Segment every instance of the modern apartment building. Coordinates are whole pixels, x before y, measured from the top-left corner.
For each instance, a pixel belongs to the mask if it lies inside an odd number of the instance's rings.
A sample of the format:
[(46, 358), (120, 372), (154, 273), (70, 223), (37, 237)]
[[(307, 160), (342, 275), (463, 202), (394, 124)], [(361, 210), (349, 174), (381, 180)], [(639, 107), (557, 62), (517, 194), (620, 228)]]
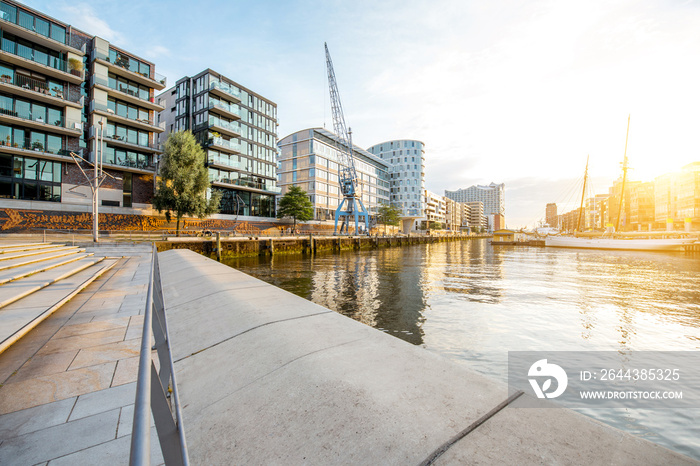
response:
[(447, 220), (446, 215), (447, 214), (446, 207), (446, 201), (444, 197), (427, 190), (425, 192), (426, 205), (425, 214), (425, 220), (426, 224), (424, 228), (428, 229), (432, 227), (432, 224), (439, 224), (444, 227)]
[(445, 190), (445, 197), (459, 202), (468, 203), (476, 201), (482, 202), (484, 210), (484, 214), (487, 218), (489, 230), (493, 231), (504, 227), (505, 199), (505, 186), (503, 183), (499, 184), (492, 183), (486, 186), (478, 185), (454, 191)]
[(444, 198), (445, 206), (445, 215), (446, 219), (445, 224), (445, 228), (449, 230), (458, 232), (469, 227), (469, 219), (471, 210), (468, 205), (452, 200), (448, 198)]
[(375, 145), (367, 149), (367, 151), (382, 159), (389, 167), (391, 203), (401, 211), (402, 231), (407, 232), (418, 229), (420, 225), (420, 221), (424, 216), (426, 205), (424, 196), (425, 188), (425, 147), (423, 142), (415, 140), (394, 140)]
[(3, 1), (0, 6), (0, 197), (8, 208), (65, 211), (85, 211), (92, 201), (85, 177), (71, 156), (71, 152), (91, 161), (101, 154), (108, 177), (100, 188), (100, 204), (119, 213), (133, 211), (133, 207), (149, 208), (153, 192), (154, 157), (158, 152), (155, 135), (162, 130), (154, 122), (154, 113), (161, 108), (154, 101), (154, 91), (165, 88), (165, 78), (156, 74), (154, 65), (105, 41), (15, 2)]
[(178, 80), (175, 85), (158, 96), (159, 101), (165, 109), (159, 113), (159, 122), (165, 126), (165, 132), (161, 134), (160, 142), (164, 143), (169, 133), (186, 130), (191, 131), (207, 153), (209, 175), (212, 187), (223, 192), (220, 208), (220, 214), (259, 217), (275, 217), (275, 196), (281, 191), (277, 186), (276, 162), (277, 146), (277, 105), (270, 100), (210, 69), (206, 69), (192, 77), (184, 77)]
[(487, 218), (484, 214), (484, 204), (480, 201), (472, 201), (464, 203), (469, 207), (470, 216), (469, 214), (469, 227), (473, 229), (481, 229), (486, 230), (488, 226)]
[[(278, 181), (283, 195), (290, 186), (297, 186), (307, 192), (314, 207), (314, 220), (334, 220), (335, 212), (342, 198), (339, 188), (338, 173), (338, 149), (342, 143), (336, 135), (322, 128), (313, 128), (299, 131), (282, 138), (279, 143), (280, 151), (278, 174)], [(358, 147), (353, 147), (353, 157), (359, 181), (359, 190), (364, 205), (371, 215), (376, 215), (379, 205), (390, 203), (390, 183), (387, 163), (378, 157)]]

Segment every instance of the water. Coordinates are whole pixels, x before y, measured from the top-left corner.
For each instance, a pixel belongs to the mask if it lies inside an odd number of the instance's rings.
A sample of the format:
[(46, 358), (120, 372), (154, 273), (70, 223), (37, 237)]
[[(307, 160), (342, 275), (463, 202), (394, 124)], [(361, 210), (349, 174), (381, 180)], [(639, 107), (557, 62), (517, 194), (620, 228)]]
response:
[[(232, 259), (228, 265), (416, 345), (421, 345), (498, 380), (507, 381), (507, 351), (679, 350), (700, 350), (700, 261), (698, 257), (676, 253), (657, 253), (540, 248), (492, 247), (485, 239), (366, 251), (318, 255), (314, 257), (300, 255)], [(700, 460), (700, 409), (684, 410), (599, 409), (583, 411), (587, 415)]]

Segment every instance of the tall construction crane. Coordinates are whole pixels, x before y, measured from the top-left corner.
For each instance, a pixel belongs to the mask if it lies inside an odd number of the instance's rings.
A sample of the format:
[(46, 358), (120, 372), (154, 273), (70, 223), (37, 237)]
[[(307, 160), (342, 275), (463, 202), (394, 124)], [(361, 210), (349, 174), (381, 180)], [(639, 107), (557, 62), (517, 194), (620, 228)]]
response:
[(355, 233), (359, 233), (359, 217), (364, 218), (365, 232), (369, 235), (370, 221), (369, 214), (362, 201), (360, 192), (358, 188), (358, 181), (354, 161), (351, 131), (346, 125), (337, 85), (331, 57), (326, 43), (324, 42), (332, 111), (334, 132), (337, 137), (336, 146), (338, 154), (338, 175), (340, 188), (343, 198), (335, 213), (335, 225), (334, 232), (338, 233), (338, 221), (342, 218), (340, 233), (348, 234), (350, 218), (354, 216), (355, 228)]

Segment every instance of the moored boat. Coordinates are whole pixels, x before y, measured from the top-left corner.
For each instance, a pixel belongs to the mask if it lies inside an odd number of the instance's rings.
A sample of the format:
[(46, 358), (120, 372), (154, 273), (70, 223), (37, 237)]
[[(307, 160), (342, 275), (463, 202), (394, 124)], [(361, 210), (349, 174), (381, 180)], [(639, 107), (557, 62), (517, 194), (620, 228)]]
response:
[(545, 245), (549, 247), (572, 248), (594, 249), (615, 250), (633, 250), (656, 251), (680, 251), (684, 245), (695, 243), (695, 238), (676, 238), (654, 239), (640, 239), (606, 238), (572, 237), (558, 236), (549, 236), (545, 238)]

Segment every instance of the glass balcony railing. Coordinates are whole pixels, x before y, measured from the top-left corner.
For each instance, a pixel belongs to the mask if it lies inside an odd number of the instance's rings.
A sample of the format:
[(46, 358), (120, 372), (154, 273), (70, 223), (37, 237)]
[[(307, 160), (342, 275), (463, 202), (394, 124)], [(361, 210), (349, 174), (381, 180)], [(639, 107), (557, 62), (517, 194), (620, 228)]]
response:
[(217, 108), (221, 109), (228, 112), (236, 115), (241, 116), (241, 111), (239, 105), (231, 105), (221, 102), (210, 99), (208, 109)]
[(211, 79), (209, 90), (217, 89), (222, 91), (234, 97), (239, 100), (241, 99), (241, 94), (240, 90), (233, 86), (227, 84), (220, 81), (215, 80)]
[(208, 120), (209, 122), (209, 126), (216, 126), (233, 132), (240, 135), (241, 129), (240, 124), (236, 122), (228, 122), (219, 118), (210, 115)]
[(242, 178), (233, 178), (229, 177), (224, 173), (220, 173), (218, 174), (210, 172), (209, 176), (210, 182), (215, 182), (237, 186), (247, 187), (266, 191), (278, 194), (281, 192), (281, 188), (277, 187), (272, 183), (268, 183)]
[(54, 69), (65, 73), (69, 73), (78, 77), (83, 78), (84, 76), (82, 67), (83, 65), (81, 61), (67, 61), (57, 57), (51, 56), (27, 46), (17, 43), (2, 36), (1, 43), (1, 50), (19, 57)]
[(0, 83), (9, 84), (29, 90), (41, 93), (49, 96), (56, 97), (61, 99), (68, 100), (64, 95), (64, 90), (62, 86), (50, 85), (47, 82), (31, 78), (21, 75), (15, 75), (14, 78), (9, 75), (2, 75), (0, 78)]
[(93, 75), (92, 80), (92, 85), (98, 84), (134, 97), (144, 101), (154, 103), (155, 99), (149, 96), (149, 92), (140, 89), (137, 91), (126, 86), (122, 83), (117, 82), (115, 85), (110, 84), (110, 81), (106, 78), (99, 76)]
[(238, 169), (242, 169), (246, 167), (242, 163), (230, 161), (228, 157), (223, 157), (215, 155), (209, 155), (208, 160), (209, 164), (215, 164), (229, 167)]
[(129, 120), (152, 126), (155, 126), (150, 119), (145, 119), (133, 118), (115, 113), (115, 111), (110, 108), (106, 105), (98, 103), (93, 99), (90, 103), (89, 111), (91, 112), (96, 111), (100, 111), (104, 112)]
[(82, 122), (75, 120), (66, 119), (62, 115), (59, 117), (53, 118), (49, 121), (47, 117), (46, 111), (42, 112), (38, 115), (31, 112), (23, 113), (21, 114), (14, 110), (5, 108), (1, 103), (0, 106), (0, 115), (6, 115), (19, 118), (25, 120), (43, 124), (49, 126), (54, 126), (74, 130), (82, 130)]
[(207, 146), (214, 146), (223, 147), (234, 151), (241, 152), (241, 147), (239, 142), (235, 141), (226, 140), (220, 137), (212, 137), (208, 139)]
[(100, 59), (115, 65), (126, 70), (157, 82), (164, 86), (167, 86), (167, 78), (164, 76), (154, 72), (152, 78), (149, 73), (133, 70), (135, 69), (130, 69), (130, 61), (132, 59), (126, 60), (124, 55), (118, 55), (116, 60), (111, 60), (109, 55), (100, 52), (96, 50), (93, 50), (93, 57), (96, 59)]
[(0, 139), (0, 146), (4, 146), (47, 153), (59, 155), (69, 156), (71, 151), (66, 148), (65, 144), (45, 147), (44, 143), (28, 138), (24, 138), (21, 140), (12, 142), (8, 140), (4, 140)]

